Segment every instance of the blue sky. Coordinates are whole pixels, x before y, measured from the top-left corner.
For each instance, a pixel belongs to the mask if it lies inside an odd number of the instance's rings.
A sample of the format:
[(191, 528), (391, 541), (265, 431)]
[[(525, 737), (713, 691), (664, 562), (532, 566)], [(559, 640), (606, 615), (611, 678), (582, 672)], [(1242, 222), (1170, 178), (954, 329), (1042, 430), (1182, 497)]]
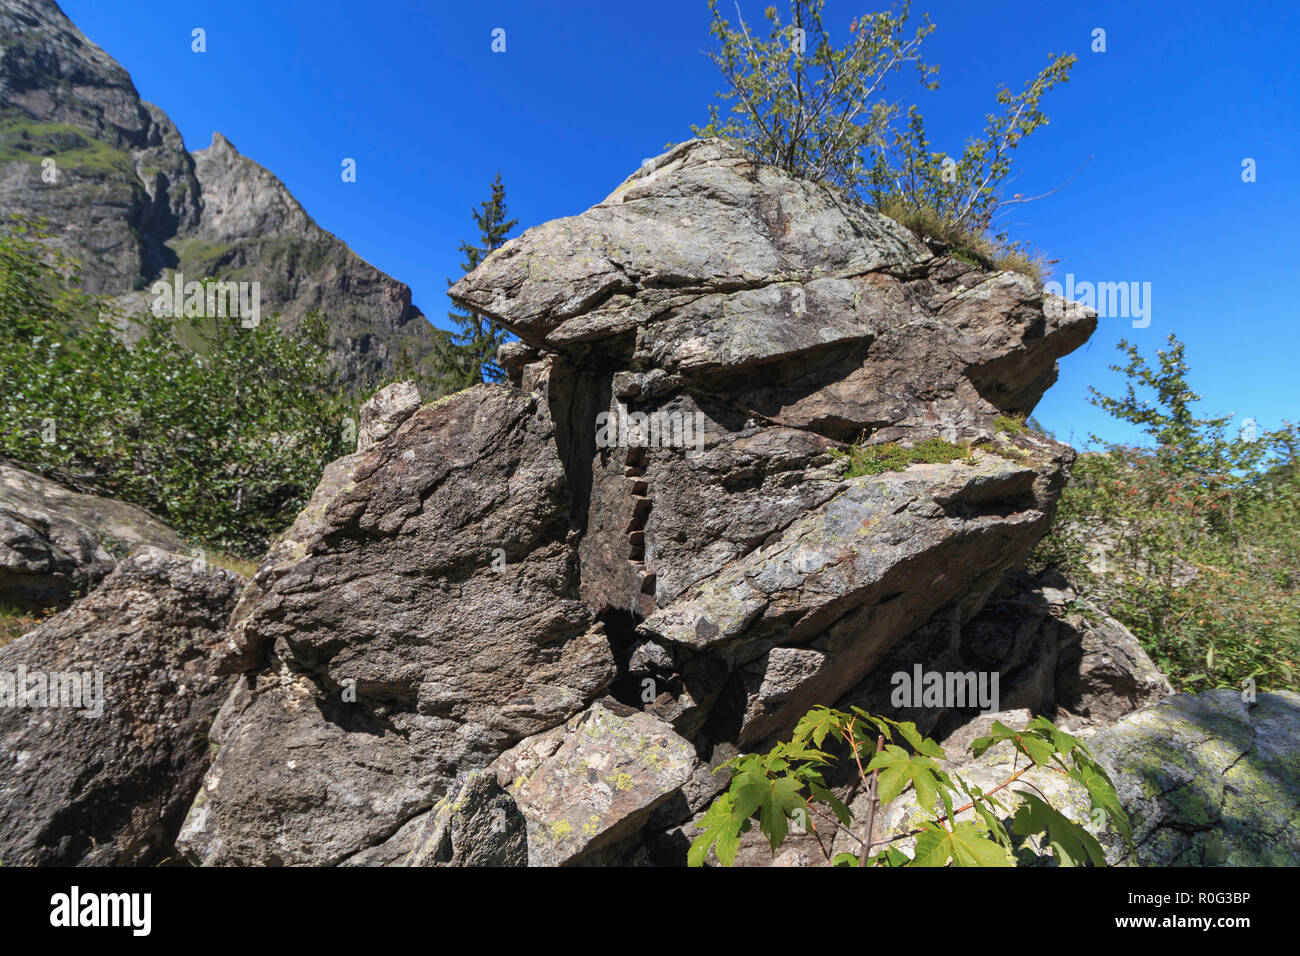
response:
[[(142, 97), (161, 106), (178, 125), (190, 149), (205, 148), (215, 129), (282, 179), (314, 218), (373, 264), (412, 286), (417, 306), (444, 325), (446, 278), (458, 276), (460, 239), (475, 237), (469, 213), (499, 169), (521, 229), (583, 210), (605, 196), (641, 162), (700, 123), (720, 79), (702, 52), (711, 42), (704, 0), (661, 0), (643, 5), (597, 0), (449, 3), (432, 0), (191, 0), (63, 0), (62, 7), (86, 34), (128, 68)], [(938, 93), (920, 92), (909, 75), (892, 84), (891, 98), (920, 100), (935, 147), (955, 151), (982, 126), (999, 82), (1018, 89), (1057, 52), (1079, 55), (1073, 78), (1044, 101), (1052, 121), (1020, 149), (1017, 189), (1031, 195), (1057, 187), (1087, 165), (1067, 186), (1011, 216), (1011, 231), (1057, 260), (1053, 274), (1082, 281), (1151, 283), (1151, 322), (1141, 329), (1125, 318), (1104, 318), (1090, 344), (1062, 361), (1061, 377), (1035, 413), (1057, 436), (1082, 446), (1091, 431), (1118, 441), (1135, 436), (1086, 403), (1088, 385), (1118, 393), (1115, 342), (1126, 337), (1150, 356), (1171, 330), (1184, 340), (1203, 411), (1255, 418), (1262, 428), (1300, 419), (1300, 326), (1295, 288), (1300, 269), (1300, 85), (1294, 78), (1295, 49), (1300, 45), (1300, 7), (1293, 2), (914, 3), (938, 24), (926, 52), (942, 68)], [(851, 18), (873, 6), (827, 0), (826, 21), (841, 39)], [(769, 1), (740, 0), (746, 20), (758, 24)], [(341, 182), (342, 158), (357, 159), (357, 183)], [(195, 26), (207, 31), (207, 53), (189, 49)], [(1090, 52), (1093, 29), (1106, 30), (1106, 53)], [(506, 53), (491, 52), (491, 32), (506, 30)], [(1242, 160), (1256, 161), (1257, 182), (1242, 182)]]

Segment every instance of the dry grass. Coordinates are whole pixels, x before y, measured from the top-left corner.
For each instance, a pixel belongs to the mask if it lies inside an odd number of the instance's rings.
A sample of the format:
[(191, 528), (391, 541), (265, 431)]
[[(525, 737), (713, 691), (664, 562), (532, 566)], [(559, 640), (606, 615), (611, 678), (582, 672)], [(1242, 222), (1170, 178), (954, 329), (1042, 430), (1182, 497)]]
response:
[(257, 570), (259, 564), (258, 560), (244, 558), (220, 552), (207, 554), (207, 561), (216, 566), (236, 573), (246, 578), (251, 578)]
[(29, 631), (42, 621), (48, 614), (40, 612), (33, 612), (11, 607), (6, 605), (0, 605), (0, 647), (7, 645)]
[(928, 244), (937, 244), (953, 257), (984, 268), (1016, 272), (1027, 276), (1041, 286), (1045, 277), (1047, 264), (1041, 254), (1030, 254), (1020, 247), (999, 245), (978, 231), (953, 223), (932, 209), (912, 207), (894, 199), (884, 204), (879, 211), (907, 227)]

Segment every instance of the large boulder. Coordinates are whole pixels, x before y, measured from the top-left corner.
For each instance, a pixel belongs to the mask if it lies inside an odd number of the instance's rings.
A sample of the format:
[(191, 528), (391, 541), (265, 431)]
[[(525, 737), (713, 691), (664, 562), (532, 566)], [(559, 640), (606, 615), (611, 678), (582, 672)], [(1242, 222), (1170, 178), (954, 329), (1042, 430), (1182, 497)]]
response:
[(737, 408), (769, 422), (851, 439), (866, 429), (881, 439), (989, 429), (998, 413), (1028, 412), (1056, 377), (1054, 360), (1080, 346), (1096, 327), (1094, 314), (1062, 299), (1045, 311), (1043, 290), (1026, 276), (980, 269), (950, 258), (934, 256), (909, 230), (835, 192), (756, 163), (722, 140), (692, 140), (643, 165), (607, 198), (580, 216), (546, 222), (497, 250), (449, 291), (452, 299), (498, 321), (534, 347), (572, 353), (618, 355), (628, 391), (644, 399), (686, 384), (695, 393), (722, 395)]
[(182, 553), (188, 546), (175, 532), (145, 510), (117, 500), (79, 493), (32, 473), (0, 461), (0, 601), (24, 608), (65, 607), (73, 598), (91, 589), (134, 549), (145, 546)]
[[(832, 192), (751, 162), (711, 139), (672, 149), (582, 216), (543, 225), (506, 244), (451, 290), (458, 304), (501, 321), (524, 341), (501, 352), (508, 382), (477, 387), (412, 411), (413, 397), (386, 394), (357, 453), (332, 464), (298, 521), (269, 552), (232, 618), (222, 667), (246, 674), (212, 730), (221, 747), (179, 842), (203, 863), (399, 863), (438, 829), (436, 809), (465, 773), (486, 767), (524, 739), (575, 741), (562, 766), (584, 759), (574, 721), (605, 721), (619, 705), (692, 747), (690, 765), (637, 805), (588, 812), (594, 840), (546, 851), (548, 794), (512, 792), (529, 824), (528, 857), (534, 864), (612, 859), (628, 825), (666, 828), (688, 818), (726, 779), (707, 772), (728, 755), (788, 731), (806, 707), (849, 693), (907, 638), (940, 617), (960, 628), (1048, 528), (1073, 452), (1041, 436), (997, 434), (997, 415), (1027, 412), (1054, 377), (1056, 359), (1085, 341), (1096, 321), (1087, 311), (1051, 309), (1031, 280), (936, 256), (903, 227)], [(917, 465), (883, 472), (853, 468), (843, 441), (924, 443)], [(566, 806), (599, 807), (602, 779), (557, 768)]]
[(0, 861), (5, 865), (152, 865), (173, 854), (173, 842), (211, 755), (208, 727), (231, 686), (231, 679), (215, 673), (221, 633), (244, 579), (187, 557), (146, 547), (121, 563), (94, 593), (0, 650)]

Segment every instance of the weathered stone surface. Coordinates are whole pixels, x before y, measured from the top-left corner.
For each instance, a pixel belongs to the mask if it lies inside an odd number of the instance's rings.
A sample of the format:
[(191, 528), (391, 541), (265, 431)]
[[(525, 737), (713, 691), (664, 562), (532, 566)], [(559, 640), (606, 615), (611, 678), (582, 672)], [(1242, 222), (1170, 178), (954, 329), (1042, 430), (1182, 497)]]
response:
[(491, 771), (477, 770), (460, 775), (447, 793), (432, 810), (415, 818), (384, 843), (351, 857), (344, 862), (344, 866), (380, 866), (523, 867), (528, 863), (526, 821), (514, 801), (501, 787)]
[(53, 481), (0, 462), (0, 601), (32, 609), (62, 606), (94, 586), (136, 547), (149, 546), (175, 552), (186, 551), (187, 545), (175, 532), (145, 510), (116, 500), (78, 493)]
[(491, 766), (502, 786), (507, 787), (527, 822), (529, 866), (575, 865), (597, 861), (599, 852), (636, 833), (657, 807), (669, 799), (687, 782), (697, 762), (692, 746), (674, 733), (669, 724), (608, 699), (598, 701), (562, 726), (522, 742), (498, 758)]
[[(231, 572), (205, 567), (191, 558), (146, 547), (121, 563), (94, 593), (0, 650), (0, 861), (5, 865), (152, 865), (173, 854), (173, 842), (209, 760), (208, 727), (232, 683), (213, 668), (221, 629), (243, 580)], [(36, 675), (87, 673), (80, 706), (17, 707), (13, 694), (25, 669), (29, 690), (38, 686)]]
[(357, 452), (363, 452), (375, 443), (388, 437), (420, 407), (421, 402), (418, 388), (414, 382), (397, 382), (379, 390), (361, 406), (359, 413), (359, 426), (357, 440)]
[(1256, 704), (1245, 703), (1239, 690), (1221, 689), (1194, 695), (1179, 694), (1134, 714), (1101, 734), (1090, 745), (1115, 780), (1122, 804), (1137, 821), (1134, 829), (1135, 855), (1113, 844), (1108, 848), (1115, 857), (1145, 865), (1300, 866), (1300, 695), (1290, 691), (1258, 694)]
[(335, 863), (389, 838), (407, 821), (431, 808), (460, 771), (481, 767), (518, 740), (561, 723), (604, 691), (616, 673), (607, 637), (591, 611), (579, 600), (569, 489), (551, 415), (539, 396), (485, 384), (421, 408), (389, 439), (331, 465), (307, 508), (267, 555), (233, 616), (227, 646), (226, 669), (268, 666), (231, 696), (212, 732), (220, 750), (183, 834), (182, 845), (206, 863)]

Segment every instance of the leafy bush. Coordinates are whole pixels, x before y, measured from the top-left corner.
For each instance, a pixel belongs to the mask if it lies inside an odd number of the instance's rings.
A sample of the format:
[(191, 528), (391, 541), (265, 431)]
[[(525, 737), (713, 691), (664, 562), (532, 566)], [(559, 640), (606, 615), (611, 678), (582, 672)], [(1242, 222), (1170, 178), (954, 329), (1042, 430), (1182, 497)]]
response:
[[(1021, 802), (1007, 826), (1008, 806), (994, 796), (1031, 772), (1064, 774), (1088, 792), (1094, 820), (1103, 822), (1131, 841), (1131, 826), (1108, 775), (1093, 759), (1080, 741), (1040, 716), (1018, 733), (995, 720), (991, 735), (973, 740), (970, 751), (977, 758), (997, 744), (1010, 743), (1018, 755), (1008, 778), (985, 793), (956, 774), (943, 770), (936, 761), (947, 759), (945, 751), (931, 739), (922, 737), (913, 724), (870, 715), (856, 706), (850, 713), (819, 706), (801, 718), (789, 743), (780, 743), (766, 754), (741, 755), (721, 765), (733, 773), (728, 789), (708, 807), (688, 855), (689, 866), (702, 866), (712, 848), (723, 865), (733, 864), (741, 837), (757, 821), (774, 854), (788, 836), (792, 818), (814, 836), (826, 859), (834, 866), (1006, 866), (1037, 861), (1037, 854), (1017, 847), (1013, 837), (1038, 837), (1060, 865), (1105, 865), (1104, 851), (1094, 835), (1030, 791), (1015, 791)], [(865, 820), (858, 824), (851, 811), (825, 783), (825, 769), (836, 759), (823, 748), (828, 738), (848, 749), (869, 800)], [(922, 816), (919, 828), (878, 841), (874, 829), (881, 809), (908, 791), (913, 791)], [(835, 833), (846, 834), (859, 848), (858, 853), (832, 853)], [(916, 849), (911, 857), (896, 843), (914, 837)]]
[(257, 556), (306, 502), (326, 462), (349, 450), (345, 416), (356, 415), (338, 394), (326, 344), (326, 325), (317, 314), (302, 320), (295, 335), (283, 333), (273, 319), (247, 329), (236, 319), (176, 319), (124, 317), (109, 301), (81, 294), (73, 286), (75, 267), (21, 223), (0, 238), (0, 385), (7, 399), (0, 415), (0, 454), (89, 492), (115, 496), (146, 508), (195, 541), (242, 556)]
[(886, 11), (866, 14), (851, 22), (849, 43), (836, 48), (822, 22), (823, 0), (791, 0), (789, 23), (784, 23), (774, 6), (765, 10), (770, 27), (767, 40), (753, 34), (742, 18), (737, 29), (719, 13), (717, 0), (709, 0), (713, 34), (721, 45), (709, 55), (729, 85), (716, 95), (728, 108), (725, 115), (712, 104), (707, 125), (690, 127), (696, 136), (717, 136), (732, 140), (755, 159), (870, 202), (932, 244), (983, 265), (1014, 269), (1041, 279), (1039, 263), (993, 227), (998, 212), (1036, 197), (1004, 194), (1012, 169), (1012, 155), (1025, 138), (1048, 122), (1040, 101), (1053, 87), (1068, 80), (1075, 56), (1049, 56), (1051, 62), (1017, 94), (1003, 87), (995, 96), (1003, 112), (987, 116), (983, 135), (970, 137), (957, 159), (931, 147), (921, 110), (914, 104), (906, 110), (884, 97), (887, 81), (907, 66), (916, 68), (921, 86), (935, 90), (938, 67), (925, 63), (920, 46), (934, 28), (927, 16), (918, 28), (910, 29), (908, 0)]
[[(1053, 530), (1036, 549), (1035, 564), (1059, 566), (1077, 585), (1133, 631), (1158, 665), (1180, 689), (1194, 690), (1255, 680), (1260, 687), (1295, 686), (1300, 662), (1300, 474), (1296, 466), (1297, 426), (1234, 436), (1229, 433), (1230, 416), (1197, 418), (1190, 406), (1201, 398), (1188, 387), (1184, 346), (1172, 334), (1153, 369), (1127, 341), (1118, 346), (1129, 357), (1126, 366), (1111, 366), (1129, 378), (1124, 396), (1114, 399), (1094, 390), (1093, 402), (1119, 419), (1144, 429), (1153, 443), (1143, 448), (1099, 441), (1105, 450), (1080, 456), (1061, 503)], [(1138, 398), (1138, 389), (1154, 393), (1154, 400)]]

